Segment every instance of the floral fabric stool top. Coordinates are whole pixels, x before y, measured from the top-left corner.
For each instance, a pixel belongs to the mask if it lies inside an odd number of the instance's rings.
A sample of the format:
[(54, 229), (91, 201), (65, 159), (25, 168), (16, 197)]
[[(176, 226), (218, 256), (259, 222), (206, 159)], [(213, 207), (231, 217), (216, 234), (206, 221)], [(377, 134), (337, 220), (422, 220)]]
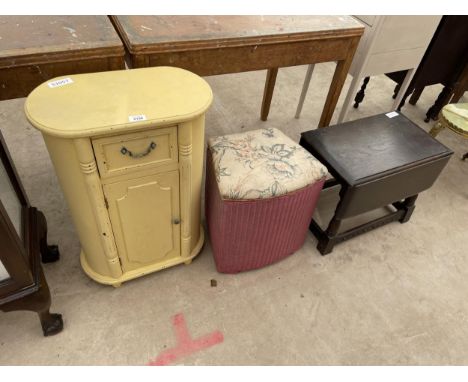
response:
[(270, 128), (211, 138), (208, 141), (205, 213), (216, 265), (219, 272), (232, 273), (258, 268), (280, 260), (296, 251), (303, 245), (314, 210), (328, 170), (307, 151), (278, 130)]

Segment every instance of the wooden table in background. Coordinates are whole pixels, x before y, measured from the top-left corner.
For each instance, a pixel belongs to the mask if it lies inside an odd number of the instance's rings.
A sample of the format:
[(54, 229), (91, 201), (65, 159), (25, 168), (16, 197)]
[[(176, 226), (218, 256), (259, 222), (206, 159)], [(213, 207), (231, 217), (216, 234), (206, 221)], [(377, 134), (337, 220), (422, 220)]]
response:
[(81, 73), (125, 69), (125, 49), (119, 37), (112, 24), (107, 16), (0, 16), (0, 100), (10, 99), (27, 96), (35, 87), (47, 80), (58, 76)]
[(279, 67), (283, 67), (332, 61), (336, 61), (337, 65), (320, 120), (319, 128), (329, 124), (364, 27), (350, 16), (110, 16), (119, 33), (131, 57), (131, 65), (135, 68), (166, 65), (180, 67), (204, 76), (268, 69), (261, 112), (261, 120), (267, 120), (277, 74)]

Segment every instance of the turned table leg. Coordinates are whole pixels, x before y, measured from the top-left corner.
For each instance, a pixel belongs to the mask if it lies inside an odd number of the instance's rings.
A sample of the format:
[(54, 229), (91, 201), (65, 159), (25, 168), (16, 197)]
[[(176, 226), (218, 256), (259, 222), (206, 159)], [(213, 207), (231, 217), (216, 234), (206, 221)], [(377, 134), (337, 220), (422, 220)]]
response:
[(326, 255), (332, 252), (333, 248), (336, 243), (336, 237), (342, 222), (342, 217), (346, 206), (344, 202), (346, 194), (350, 188), (348, 186), (342, 185), (341, 189), (339, 193), (340, 196), (340, 200), (337, 205), (335, 212), (325, 231), (323, 236), (319, 240), (317, 248), (322, 255)]
[(369, 75), (368, 77), (365, 77), (362, 85), (360, 89), (356, 94), (354, 101), (355, 102), (353, 106), (354, 108), (358, 108), (360, 103), (362, 102), (365, 96), (365, 90), (368, 83), (370, 79)]
[(335, 244), (334, 237), (336, 236), (341, 225), (342, 221), (334, 216), (330, 222), (325, 232), (326, 236), (319, 241), (317, 248), (322, 255), (326, 255), (332, 252), (333, 248)]

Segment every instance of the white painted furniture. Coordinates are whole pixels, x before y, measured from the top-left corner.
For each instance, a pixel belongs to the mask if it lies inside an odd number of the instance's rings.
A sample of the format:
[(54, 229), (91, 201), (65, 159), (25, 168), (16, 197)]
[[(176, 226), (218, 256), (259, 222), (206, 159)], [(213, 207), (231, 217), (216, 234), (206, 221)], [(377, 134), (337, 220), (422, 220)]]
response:
[[(356, 92), (362, 78), (369, 76), (393, 72), (401, 70), (409, 70), (393, 104), (393, 111), (397, 108), (417, 68), (440, 21), (441, 16), (387, 16), (365, 15), (363, 16), (353, 16), (365, 25), (365, 32), (361, 39), (349, 71), (353, 78), (338, 119), (339, 124), (346, 118), (350, 103)], [(315, 65), (309, 65), (303, 86), (295, 117), (299, 118)]]

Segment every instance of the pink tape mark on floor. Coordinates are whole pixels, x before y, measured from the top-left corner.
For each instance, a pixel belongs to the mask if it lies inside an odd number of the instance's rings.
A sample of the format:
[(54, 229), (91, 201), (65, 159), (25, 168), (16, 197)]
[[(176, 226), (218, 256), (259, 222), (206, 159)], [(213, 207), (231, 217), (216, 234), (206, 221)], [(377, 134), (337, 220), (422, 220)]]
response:
[(223, 334), (218, 330), (194, 340), (191, 337), (188, 331), (183, 313), (179, 313), (172, 318), (174, 328), (177, 341), (177, 345), (173, 348), (168, 349), (160, 353), (155, 360), (149, 362), (147, 366), (162, 366), (170, 364), (179, 358), (210, 347), (223, 342), (224, 338)]

